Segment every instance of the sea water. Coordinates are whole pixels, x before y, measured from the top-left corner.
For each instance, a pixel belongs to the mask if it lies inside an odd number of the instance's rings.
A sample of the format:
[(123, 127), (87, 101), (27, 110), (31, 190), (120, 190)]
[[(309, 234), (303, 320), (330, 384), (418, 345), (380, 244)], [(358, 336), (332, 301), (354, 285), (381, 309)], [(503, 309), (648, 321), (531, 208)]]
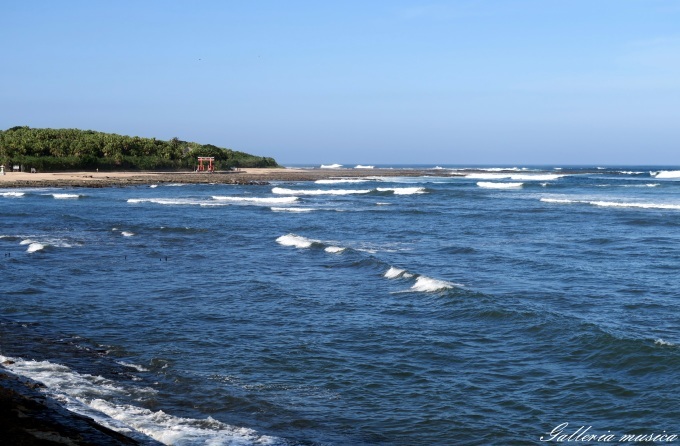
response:
[(0, 191), (0, 312), (0, 360), (13, 372), (45, 383), (44, 391), (70, 409), (130, 435), (141, 432), (167, 444), (182, 445), (332, 445), (537, 444), (581, 440), (592, 434), (618, 441), (625, 435), (680, 435), (680, 405), (674, 391), (680, 383), (680, 169), (665, 167), (438, 168), (417, 177), (336, 178), (315, 182), (279, 182), (264, 186), (210, 185), (159, 185), (96, 189), (16, 189)]

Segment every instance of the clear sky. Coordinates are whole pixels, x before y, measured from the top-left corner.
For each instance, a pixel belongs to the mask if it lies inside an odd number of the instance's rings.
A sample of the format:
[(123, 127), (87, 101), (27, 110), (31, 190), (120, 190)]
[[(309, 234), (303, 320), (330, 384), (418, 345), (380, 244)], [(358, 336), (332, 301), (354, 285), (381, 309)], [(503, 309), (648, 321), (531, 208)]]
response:
[(134, 0), (99, 1), (5, 0), (0, 2), (0, 129), (16, 126), (88, 129), (163, 139), (174, 137), (274, 157), (282, 164), (360, 163), (505, 164), (680, 164), (680, 0), (594, 0), (380, 1)]

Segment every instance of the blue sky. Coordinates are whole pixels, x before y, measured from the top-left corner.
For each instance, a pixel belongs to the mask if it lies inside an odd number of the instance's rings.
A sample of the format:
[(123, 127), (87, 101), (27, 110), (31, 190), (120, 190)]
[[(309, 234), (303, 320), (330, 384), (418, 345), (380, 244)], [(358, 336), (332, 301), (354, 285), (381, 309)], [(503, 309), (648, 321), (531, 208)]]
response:
[(0, 27), (0, 129), (16, 126), (78, 128), (166, 139), (174, 137), (274, 157), (282, 164), (360, 163), (509, 164), (680, 164), (680, 2), (669, 0), (638, 0), (338, 1), (46, 1), (25, 0), (0, 4), (2, 23)]

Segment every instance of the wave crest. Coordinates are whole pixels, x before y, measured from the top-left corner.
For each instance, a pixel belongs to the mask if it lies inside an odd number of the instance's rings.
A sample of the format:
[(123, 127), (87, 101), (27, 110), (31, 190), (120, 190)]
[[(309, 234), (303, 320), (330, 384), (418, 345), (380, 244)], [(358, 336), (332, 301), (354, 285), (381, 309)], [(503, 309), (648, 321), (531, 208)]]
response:
[(287, 234), (277, 238), (276, 241), (280, 244), (284, 246), (293, 246), (297, 248), (307, 248), (311, 247), (315, 243), (319, 242), (316, 240), (309, 239), (305, 237), (292, 234)]
[(482, 188), (495, 189), (506, 189), (521, 188), (524, 183), (520, 182), (505, 183), (483, 182), (477, 182), (477, 186)]

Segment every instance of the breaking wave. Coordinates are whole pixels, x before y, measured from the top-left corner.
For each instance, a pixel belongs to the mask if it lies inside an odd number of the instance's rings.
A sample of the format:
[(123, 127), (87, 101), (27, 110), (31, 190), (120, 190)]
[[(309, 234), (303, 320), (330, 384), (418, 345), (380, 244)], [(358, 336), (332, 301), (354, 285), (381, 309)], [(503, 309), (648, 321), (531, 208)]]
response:
[(11, 191), (13, 192), (2, 192), (1, 191), (0, 196), (4, 197), (13, 198), (17, 198), (22, 197), (26, 194), (23, 192), (17, 192)]
[(468, 179), (493, 180), (508, 179), (518, 181), (546, 181), (555, 180), (567, 176), (563, 174), (524, 174), (502, 173), (472, 173), (465, 176)]
[(656, 178), (663, 179), (671, 179), (680, 178), (680, 170), (675, 170), (673, 171), (661, 171), (654, 173), (655, 172), (650, 172), (650, 174)]
[(126, 201), (131, 204), (146, 203), (151, 203), (165, 205), (186, 205), (209, 206), (225, 206), (229, 203), (222, 203), (210, 200), (192, 199), (176, 199), (154, 198), (142, 199), (144, 198), (131, 198)]
[(246, 203), (267, 204), (282, 204), (293, 203), (298, 201), (298, 197), (253, 197), (231, 196), (211, 196), (214, 200)]
[[(41, 243), (29, 241), (27, 250), (26, 251), (27, 253), (31, 253), (39, 251), (44, 249), (46, 245), (41, 244)], [(20, 244), (24, 244), (23, 242)]]
[(368, 165), (357, 165), (353, 168), (358, 169), (374, 169), (375, 167), (376, 166)]
[(53, 193), (55, 194), (50, 194), (56, 199), (77, 199), (83, 196), (83, 195), (78, 194), (58, 193)]
[(447, 281), (435, 279), (424, 276), (419, 276), (416, 280), (415, 284), (411, 288), (411, 290), (419, 292), (432, 292), (441, 291), (453, 288), (460, 285), (452, 283)]
[(332, 164), (328, 165), (321, 165), (320, 168), (323, 169), (335, 169), (340, 168), (344, 165), (340, 164)]
[(421, 194), (426, 192), (425, 188), (421, 187), (388, 188), (366, 189), (318, 189), (314, 190), (304, 189), (298, 190), (276, 187), (272, 189), (272, 193), (276, 194), (297, 195), (342, 195), (363, 194), (367, 194), (375, 191), (380, 192), (391, 192), (397, 195), (402, 195)]
[(325, 248), (324, 251), (330, 253), (340, 253), (346, 250), (347, 249), (343, 247), (333, 246), (329, 246)]
[[(65, 366), (47, 361), (28, 361), (21, 358), (11, 358), (0, 355), (0, 361), (14, 373), (45, 384), (41, 391), (62, 404), (67, 409), (93, 419), (99, 424), (113, 430), (143, 441), (147, 437), (143, 437), (140, 433), (168, 445), (202, 445), (235, 444), (242, 445), (251, 444), (272, 445), (281, 444), (282, 440), (271, 436), (261, 435), (252, 429), (225, 424), (210, 417), (203, 419), (184, 418), (171, 415), (160, 410), (155, 412), (148, 409), (130, 404), (122, 404), (118, 399), (127, 399), (131, 396), (139, 400), (145, 400), (155, 395), (157, 391), (150, 388), (129, 388), (118, 382), (99, 376), (79, 373)], [(144, 367), (122, 364), (143, 371)]]
[(477, 186), (482, 188), (495, 189), (506, 189), (521, 188), (524, 184), (521, 182), (505, 183), (483, 182), (477, 182)]
[(394, 267), (391, 266), (384, 274), (384, 277), (390, 279), (398, 278), (402, 276), (406, 273), (406, 270)]
[(366, 194), (371, 192), (371, 190), (367, 189), (358, 190), (354, 189), (346, 190), (339, 189), (333, 190), (324, 190), (320, 189), (314, 190), (296, 190), (276, 187), (272, 189), (272, 193), (276, 194), (289, 195), (339, 195), (362, 194)]
[(632, 208), (653, 209), (659, 209), (680, 210), (680, 204), (650, 203), (628, 202), (595, 201), (587, 200), (557, 199), (555, 198), (541, 198), (540, 201), (548, 203), (565, 204), (585, 204), (602, 207)]
[(315, 243), (319, 243), (319, 241), (310, 239), (300, 236), (293, 234), (289, 234), (278, 237), (276, 240), (278, 243), (284, 246), (293, 246), (297, 248), (307, 248), (311, 247)]
[(314, 208), (294, 207), (271, 207), (270, 209), (275, 212), (294, 212), (301, 213), (310, 212), (315, 210)]
[(425, 187), (404, 187), (400, 188), (377, 188), (376, 190), (380, 192), (392, 192), (396, 195), (402, 195), (421, 194), (426, 192)]

